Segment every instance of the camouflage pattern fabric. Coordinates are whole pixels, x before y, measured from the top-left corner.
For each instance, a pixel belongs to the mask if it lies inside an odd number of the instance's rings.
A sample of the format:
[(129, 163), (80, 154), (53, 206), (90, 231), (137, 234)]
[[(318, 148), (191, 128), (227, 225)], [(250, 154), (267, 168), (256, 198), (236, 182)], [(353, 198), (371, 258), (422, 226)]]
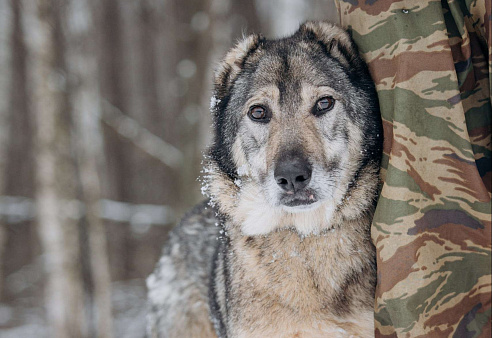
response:
[(491, 337), (491, 99), (492, 32), (490, 0), (445, 1), (336, 0), (342, 26), (349, 29), (369, 67), (377, 86), (384, 126), (383, 185), (372, 228), (372, 237), (377, 249), (378, 277), (375, 306), (375, 331), (377, 337)]

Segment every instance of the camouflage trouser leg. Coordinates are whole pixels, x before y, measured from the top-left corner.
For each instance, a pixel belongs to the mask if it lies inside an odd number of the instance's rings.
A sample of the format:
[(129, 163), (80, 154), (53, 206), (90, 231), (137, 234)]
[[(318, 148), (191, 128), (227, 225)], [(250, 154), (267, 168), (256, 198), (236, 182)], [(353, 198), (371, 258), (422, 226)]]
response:
[(376, 337), (491, 337), (491, 99), (492, 32), (490, 0), (443, 1), (336, 0), (342, 26), (350, 29), (369, 67), (377, 86), (384, 126), (385, 139), (382, 176), (384, 183), (372, 227), (372, 237), (377, 248), (378, 280), (375, 305)]

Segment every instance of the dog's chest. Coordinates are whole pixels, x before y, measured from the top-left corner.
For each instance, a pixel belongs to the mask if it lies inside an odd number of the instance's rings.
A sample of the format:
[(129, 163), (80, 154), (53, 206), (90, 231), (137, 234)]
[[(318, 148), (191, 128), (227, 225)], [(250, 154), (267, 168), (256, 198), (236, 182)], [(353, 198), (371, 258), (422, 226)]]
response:
[[(355, 257), (350, 255), (352, 243), (345, 242), (339, 234), (301, 239), (296, 235), (286, 232), (260, 239), (256, 238), (242, 240), (234, 246), (233, 274), (232, 287), (233, 308), (239, 309), (234, 325), (238, 329), (237, 336), (252, 337), (258, 336), (299, 337), (337, 337), (362, 336), (355, 333), (363, 330), (357, 325), (353, 326), (348, 319), (340, 319), (337, 313), (341, 309), (335, 308), (343, 290), (344, 279), (353, 267)], [(348, 308), (351, 304), (342, 304)]]
[(332, 322), (327, 321), (315, 323), (307, 322), (299, 324), (286, 323), (278, 322), (274, 325), (258, 330), (239, 329), (234, 335), (234, 337), (243, 338), (262, 338), (266, 337), (289, 338), (324, 338), (328, 337), (333, 338), (358, 338), (362, 337), (365, 338), (374, 337), (372, 319), (372, 313), (370, 317), (366, 315), (360, 324)]
[(289, 231), (282, 231), (263, 238), (243, 238), (234, 245), (232, 265), (240, 273), (235, 276), (241, 276), (238, 286), (247, 283), (252, 290), (264, 291), (280, 303), (297, 308), (324, 308), (327, 298), (334, 294), (348, 269), (353, 265), (353, 258), (350, 254), (352, 244), (342, 239), (340, 235), (336, 233), (323, 236), (301, 238), (296, 234)]

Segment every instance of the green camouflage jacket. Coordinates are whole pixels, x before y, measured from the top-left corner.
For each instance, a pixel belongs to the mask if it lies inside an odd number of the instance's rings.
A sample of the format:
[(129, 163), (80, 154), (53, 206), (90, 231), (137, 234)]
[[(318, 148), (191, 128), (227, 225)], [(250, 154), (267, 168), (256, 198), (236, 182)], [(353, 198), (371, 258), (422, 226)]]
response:
[(460, 1), (447, 0), (437, 1), (335, 0), (339, 10), (341, 25), (352, 31), (352, 35), (368, 65), (377, 87), (384, 127), (383, 185), (372, 227), (372, 238), (377, 249), (378, 279), (375, 306), (375, 331), (377, 337), (491, 337), (491, 119), (492, 29), (490, 0)]

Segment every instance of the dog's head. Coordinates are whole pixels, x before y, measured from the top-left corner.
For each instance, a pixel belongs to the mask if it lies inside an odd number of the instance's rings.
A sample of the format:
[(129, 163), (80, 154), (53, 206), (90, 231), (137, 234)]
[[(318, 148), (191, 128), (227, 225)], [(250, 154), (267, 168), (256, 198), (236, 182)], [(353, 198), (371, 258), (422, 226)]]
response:
[(375, 89), (366, 67), (348, 33), (337, 26), (322, 22), (306, 22), (293, 36), (278, 40), (267, 40), (258, 35), (251, 35), (242, 40), (228, 53), (216, 72), (214, 96), (211, 107), (214, 117), (215, 139), (210, 152), (207, 187), (212, 201), (247, 235), (265, 234), (278, 228), (294, 228), (302, 234), (318, 233), (344, 219), (356, 218), (372, 209), (376, 193), (381, 152), (382, 131)]

